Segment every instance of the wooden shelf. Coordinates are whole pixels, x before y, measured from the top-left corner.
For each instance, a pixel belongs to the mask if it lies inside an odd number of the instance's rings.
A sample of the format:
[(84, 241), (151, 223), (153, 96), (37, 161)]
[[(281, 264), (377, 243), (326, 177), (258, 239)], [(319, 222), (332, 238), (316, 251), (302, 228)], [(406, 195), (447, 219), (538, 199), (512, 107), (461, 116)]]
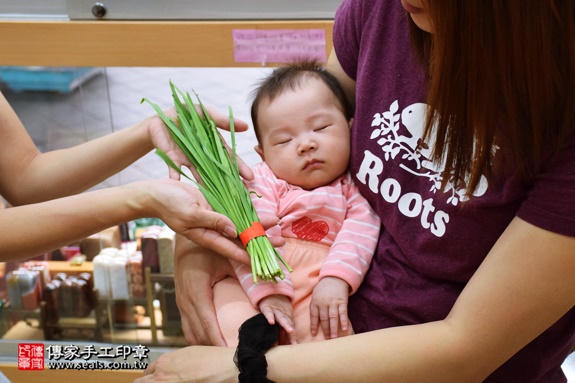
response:
[[(221, 21), (25, 21), (4, 20), (0, 22), (0, 45), (2, 49), (0, 56), (0, 65), (10, 66), (122, 66), (167, 67), (260, 67), (262, 63), (239, 63), (234, 61), (232, 29), (324, 29), (326, 38), (326, 58), (331, 50), (333, 20)], [(272, 67), (278, 63), (266, 63)]]

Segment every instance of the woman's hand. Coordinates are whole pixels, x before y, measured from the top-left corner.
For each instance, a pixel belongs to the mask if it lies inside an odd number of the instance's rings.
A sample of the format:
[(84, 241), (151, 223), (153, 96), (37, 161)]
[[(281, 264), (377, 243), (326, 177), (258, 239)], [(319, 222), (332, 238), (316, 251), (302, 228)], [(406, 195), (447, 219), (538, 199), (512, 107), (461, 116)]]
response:
[[(237, 230), (231, 219), (224, 215), (213, 211), (206, 199), (196, 187), (171, 179), (142, 181), (126, 185), (127, 188), (133, 188), (133, 192), (128, 194), (134, 197), (128, 203), (138, 211), (138, 216), (156, 217), (162, 220), (177, 233), (198, 244), (228, 258), (245, 263), (249, 262), (248, 253), (237, 238)], [(268, 215), (261, 221), (265, 228), (278, 222), (277, 217)], [(274, 245), (282, 245), (283, 239), (274, 237), (271, 241)]]
[[(148, 129), (148, 133), (151, 142), (154, 147), (161, 150), (180, 168), (183, 166), (190, 167), (191, 163), (189, 160), (173, 140), (168, 129), (162, 120), (157, 114), (149, 119), (147, 127)], [(175, 170), (168, 166), (169, 172), (169, 177), (176, 180), (180, 180), (180, 174)], [(176, 118), (175, 106), (163, 112), (168, 118)]]
[(151, 383), (155, 382), (172, 383), (191, 383), (195, 382), (210, 383), (234, 383), (238, 381), (239, 372), (233, 361), (235, 350), (234, 348), (221, 347), (209, 347), (195, 346), (193, 347), (187, 347), (161, 355), (157, 360), (150, 364), (143, 374), (145, 375), (135, 380), (134, 383)]
[(218, 233), (218, 239), (222, 234), (230, 238), (235, 238), (237, 234), (235, 226), (227, 216), (214, 212), (200, 191), (194, 187), (172, 179), (162, 179), (158, 180), (143, 181), (127, 185), (128, 188), (134, 188), (133, 196), (136, 196), (132, 202), (133, 206), (140, 211), (139, 215), (159, 218), (176, 232), (187, 237), (207, 237), (212, 233)]
[(178, 235), (175, 242), (174, 265), (174, 279), (177, 305), (180, 312), (183, 333), (187, 342), (194, 345), (208, 345), (225, 346), (226, 343), (220, 331), (214, 306), (212, 288), (216, 283), (229, 276), (235, 275), (230, 263), (227, 259), (208, 249), (200, 246), (185, 238)]

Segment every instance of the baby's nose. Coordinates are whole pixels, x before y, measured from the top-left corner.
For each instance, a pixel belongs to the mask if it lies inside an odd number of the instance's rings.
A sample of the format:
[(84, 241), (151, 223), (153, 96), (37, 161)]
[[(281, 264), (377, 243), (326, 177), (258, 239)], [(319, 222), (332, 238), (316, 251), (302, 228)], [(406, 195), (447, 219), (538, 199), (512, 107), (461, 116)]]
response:
[(300, 144), (298, 150), (299, 154), (303, 154), (310, 151), (317, 149), (317, 143), (313, 140), (303, 140)]

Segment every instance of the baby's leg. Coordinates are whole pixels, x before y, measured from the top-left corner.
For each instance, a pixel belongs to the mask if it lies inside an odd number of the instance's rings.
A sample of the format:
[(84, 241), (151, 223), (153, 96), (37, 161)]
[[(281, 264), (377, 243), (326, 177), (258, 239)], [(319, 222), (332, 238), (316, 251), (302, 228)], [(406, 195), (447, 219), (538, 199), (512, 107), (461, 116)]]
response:
[[(288, 239), (284, 247), (286, 253), (290, 252), (290, 260), (293, 271), (291, 274), (291, 278), (294, 289), (295, 295), (292, 302), (293, 308), (293, 320), (295, 325), (296, 337), (299, 343), (303, 343), (327, 339), (320, 326), (318, 333), (314, 336), (311, 335), (311, 329), (310, 306), (313, 290), (319, 281), (319, 273), (322, 265), (329, 251), (329, 247), (320, 243), (300, 240)], [(352, 335), (351, 325), (347, 332), (343, 332), (340, 327), (338, 336)]]
[(238, 332), (239, 328), (244, 321), (259, 313), (253, 306), (236, 278), (229, 277), (213, 285), (213, 289), (214, 299), (214, 303), (221, 332), (228, 346), (233, 347), (237, 346), (238, 342)]

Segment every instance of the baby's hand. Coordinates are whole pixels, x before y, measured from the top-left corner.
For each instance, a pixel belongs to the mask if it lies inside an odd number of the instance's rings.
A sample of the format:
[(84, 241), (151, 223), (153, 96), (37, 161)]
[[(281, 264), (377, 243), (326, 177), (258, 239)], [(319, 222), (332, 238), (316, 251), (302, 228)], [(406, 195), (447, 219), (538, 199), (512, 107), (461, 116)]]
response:
[(333, 338), (337, 338), (340, 326), (343, 332), (347, 331), (349, 325), (349, 321), (347, 311), (348, 296), (350, 287), (348, 283), (339, 278), (333, 277), (323, 277), (313, 291), (310, 307), (311, 333), (313, 336), (317, 335), (320, 322), (321, 327), (326, 339)]
[(275, 324), (276, 322), (286, 331), (289, 340), (292, 345), (297, 343), (293, 321), (293, 310), (290, 299), (288, 297), (281, 295), (272, 295), (262, 299), (259, 303), (259, 309), (271, 325)]

